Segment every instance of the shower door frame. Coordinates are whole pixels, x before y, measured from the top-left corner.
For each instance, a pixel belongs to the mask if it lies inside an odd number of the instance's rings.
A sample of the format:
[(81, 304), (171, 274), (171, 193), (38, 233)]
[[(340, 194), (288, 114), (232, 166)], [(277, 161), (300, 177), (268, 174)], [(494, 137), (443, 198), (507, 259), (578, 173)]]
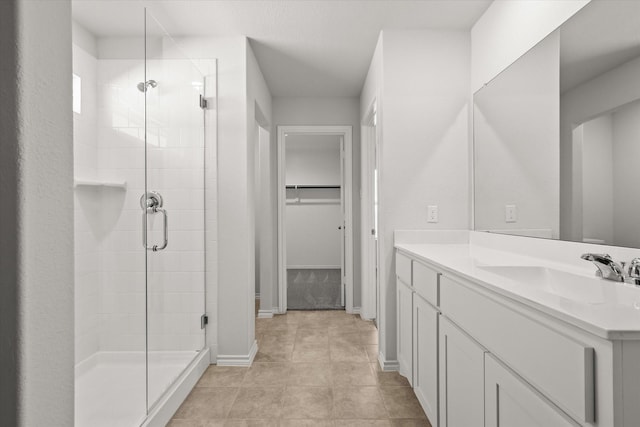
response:
[(353, 298), (353, 274), (354, 270), (353, 257), (353, 205), (352, 194), (353, 190), (352, 163), (352, 126), (340, 125), (288, 125), (286, 126), (277, 126), (277, 184), (278, 206), (277, 210), (278, 224), (278, 306), (278, 312), (283, 315), (287, 310), (286, 225), (286, 170), (285, 141), (287, 135), (316, 135), (339, 136), (344, 138), (344, 167), (341, 179), (344, 216), (343, 232), (345, 257), (343, 266), (346, 270), (345, 285), (345, 311), (354, 315)]

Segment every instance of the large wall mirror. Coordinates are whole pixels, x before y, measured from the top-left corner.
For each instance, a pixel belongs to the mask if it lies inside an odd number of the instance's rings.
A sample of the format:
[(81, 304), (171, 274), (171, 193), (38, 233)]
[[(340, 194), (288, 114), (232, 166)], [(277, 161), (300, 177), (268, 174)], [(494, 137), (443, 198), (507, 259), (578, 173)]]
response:
[(640, 248), (640, 1), (617, 0), (593, 0), (557, 30), (529, 51), (474, 95), (474, 205), (476, 230)]

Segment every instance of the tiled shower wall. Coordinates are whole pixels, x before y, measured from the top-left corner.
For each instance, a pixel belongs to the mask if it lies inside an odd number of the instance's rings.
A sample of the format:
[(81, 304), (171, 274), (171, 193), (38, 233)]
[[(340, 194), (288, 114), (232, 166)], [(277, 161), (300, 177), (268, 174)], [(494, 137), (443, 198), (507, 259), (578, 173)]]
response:
[[(93, 99), (97, 99), (97, 114), (93, 124), (94, 164), (84, 164), (81, 156), (76, 155), (76, 177), (84, 169), (92, 177), (107, 181), (126, 182), (126, 190), (107, 188), (89, 190), (86, 196), (77, 195), (76, 210), (91, 199), (95, 241), (81, 241), (82, 231), (76, 238), (77, 261), (88, 256), (90, 246), (94, 251), (92, 262), (77, 262), (78, 275), (83, 274), (84, 265), (94, 267), (86, 279), (77, 280), (77, 324), (87, 323), (76, 335), (92, 345), (77, 343), (76, 362), (80, 361), (97, 351), (144, 351), (148, 326), (149, 350), (193, 351), (204, 347), (204, 333), (200, 328), (200, 317), (204, 312), (205, 261), (204, 174), (205, 161), (203, 123), (203, 112), (198, 105), (198, 91), (202, 90), (202, 78), (188, 60), (152, 60), (147, 63), (147, 75), (158, 82), (158, 88), (148, 90), (148, 142), (147, 149), (148, 189), (162, 193), (169, 218), (169, 245), (165, 251), (148, 253), (148, 277), (146, 277), (145, 251), (142, 246), (142, 211), (139, 200), (145, 189), (144, 94), (135, 86), (145, 78), (143, 60), (91, 59), (96, 62)], [(151, 230), (148, 240), (150, 244), (161, 242), (161, 214), (149, 216)], [(207, 190), (208, 206), (215, 202), (215, 180)], [(91, 297), (82, 298), (80, 286), (90, 281)], [(200, 61), (206, 72), (215, 72), (215, 61)], [(76, 227), (83, 231), (83, 216), (76, 214)], [(209, 138), (213, 145), (209, 150), (215, 154), (215, 139)], [(144, 320), (147, 309), (149, 314), (149, 324)], [(93, 323), (83, 321), (84, 317), (93, 319)], [(81, 143), (76, 132), (75, 144)]]
[[(170, 216), (169, 247), (163, 252), (149, 253), (148, 263), (149, 321), (149, 350), (198, 350), (204, 346), (204, 332), (201, 328), (200, 318), (205, 312), (204, 288), (205, 284), (205, 245), (204, 128), (204, 114), (199, 105), (199, 94), (203, 92), (204, 81), (202, 75), (189, 60), (162, 59), (148, 61), (147, 76), (158, 81), (158, 87), (147, 94), (148, 106), (148, 189), (158, 191), (163, 195), (166, 208)], [(158, 243), (162, 238), (161, 233), (156, 233), (153, 240)], [(162, 218), (155, 214), (151, 219), (157, 222)]]
[(139, 201), (145, 187), (145, 159), (144, 94), (135, 86), (144, 79), (144, 64), (141, 59), (129, 60), (99, 59), (98, 72), (98, 116), (99, 168), (101, 177), (106, 180), (125, 181), (127, 186), (125, 192), (111, 192), (103, 194), (103, 224), (105, 228), (105, 235), (100, 258), (100, 351), (144, 351), (146, 327), (145, 310), (146, 265), (145, 252), (142, 246), (142, 212)]
[[(98, 322), (99, 300), (99, 250), (100, 244), (99, 221), (96, 215), (100, 208), (99, 194), (92, 187), (78, 187), (75, 191), (74, 215), (75, 260), (75, 362), (82, 361), (99, 350), (99, 326)], [(97, 59), (84, 50), (73, 45), (73, 72), (81, 78), (81, 111), (74, 114), (74, 172), (77, 179), (96, 179), (98, 174), (97, 109)]]

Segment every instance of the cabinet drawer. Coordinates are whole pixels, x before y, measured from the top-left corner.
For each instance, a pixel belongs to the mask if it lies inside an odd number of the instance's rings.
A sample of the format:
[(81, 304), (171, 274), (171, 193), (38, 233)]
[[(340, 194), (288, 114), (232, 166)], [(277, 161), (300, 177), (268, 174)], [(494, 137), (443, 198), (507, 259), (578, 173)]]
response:
[(398, 278), (403, 281), (406, 285), (412, 286), (412, 276), (411, 259), (399, 252), (396, 252), (396, 274)]
[(439, 273), (432, 269), (418, 262), (414, 261), (413, 264), (413, 287), (416, 292), (434, 306), (439, 306)]
[(474, 284), (464, 285), (445, 276), (440, 277), (441, 308), (443, 313), (476, 339), (526, 380), (577, 419), (587, 422), (594, 421), (595, 396), (594, 391), (594, 349), (563, 335), (540, 323), (473, 289)]

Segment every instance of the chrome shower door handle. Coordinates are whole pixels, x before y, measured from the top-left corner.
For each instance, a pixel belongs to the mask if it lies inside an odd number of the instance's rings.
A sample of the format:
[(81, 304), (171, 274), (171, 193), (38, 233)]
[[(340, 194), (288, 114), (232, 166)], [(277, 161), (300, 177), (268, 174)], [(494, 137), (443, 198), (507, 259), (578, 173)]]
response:
[(168, 216), (166, 211), (162, 208), (153, 208), (154, 212), (161, 212), (163, 215), (163, 219), (164, 223), (163, 228), (163, 237), (164, 235), (163, 243), (161, 246), (155, 245), (152, 247), (152, 251), (157, 252), (155, 251), (163, 250), (167, 247), (168, 243)]
[[(163, 208), (157, 207), (147, 208), (146, 212), (143, 212), (142, 217), (143, 239), (143, 246), (148, 250), (156, 252), (165, 249), (168, 245), (168, 217), (167, 212)], [(163, 244), (160, 246), (156, 245), (148, 246), (147, 241), (147, 215), (152, 214), (158, 213), (162, 213), (163, 217), (163, 237), (164, 235)]]
[[(154, 251), (154, 252), (162, 250), (166, 248), (168, 244), (168, 216), (166, 211), (162, 207), (163, 203), (163, 199), (161, 195), (153, 190), (142, 195), (140, 199), (140, 204), (143, 210), (142, 217), (142, 244), (145, 249)], [(147, 227), (148, 223), (147, 218), (150, 214), (162, 213), (163, 217), (163, 234), (164, 238), (161, 246), (156, 245), (148, 246), (148, 236)]]

